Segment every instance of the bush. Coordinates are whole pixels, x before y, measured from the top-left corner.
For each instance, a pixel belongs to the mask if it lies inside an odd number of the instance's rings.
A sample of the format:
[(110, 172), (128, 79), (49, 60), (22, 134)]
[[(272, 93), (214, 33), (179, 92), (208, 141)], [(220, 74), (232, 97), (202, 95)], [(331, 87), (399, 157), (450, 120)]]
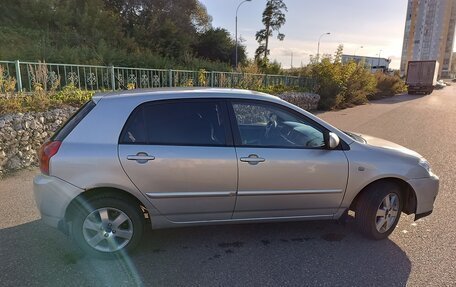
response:
[(269, 94), (278, 96), (277, 95), (289, 92), (309, 92), (307, 89), (298, 87), (292, 87), (280, 85), (275, 85), (277, 86), (271, 86), (265, 87), (261, 86), (250, 88), (250, 89)]
[(397, 73), (393, 75), (386, 74), (378, 71), (375, 75), (377, 82), (376, 89), (376, 93), (370, 96), (369, 100), (381, 99), (382, 98), (394, 96), (404, 92), (408, 89), (405, 83), (400, 77)]
[(349, 62), (343, 66), (343, 87), (342, 91), (343, 101), (339, 106), (340, 108), (349, 107), (355, 105), (363, 104), (368, 101), (368, 97), (374, 93), (376, 89), (376, 80), (370, 71), (363, 66), (363, 64), (358, 64), (354, 62)]
[(339, 108), (344, 108), (364, 103), (368, 101), (368, 96), (376, 92), (376, 79), (362, 64), (358, 64), (354, 62), (350, 62), (344, 64), (339, 61), (332, 61), (331, 58), (324, 58), (320, 62), (311, 64), (309, 70), (310, 76), (318, 83), (315, 88), (315, 92), (320, 95), (319, 109), (327, 110)]
[(79, 107), (92, 98), (93, 92), (80, 90), (71, 85), (63, 88), (63, 90), (56, 92), (46, 92), (42, 89), (37, 88), (35, 92), (27, 94), (23, 93), (7, 97), (3, 95), (0, 95), (0, 116), (5, 114), (22, 112), (39, 111), (45, 111), (49, 109), (58, 108), (68, 106)]
[[(36, 85), (34, 93), (26, 93), (6, 95), (0, 93), (0, 116), (5, 114), (23, 112), (21, 113), (32, 111), (45, 111), (49, 109), (63, 107), (67, 106), (80, 107), (86, 102), (90, 100), (94, 93), (93, 91), (84, 91), (77, 88), (73, 85), (66, 86), (60, 91), (45, 91), (40, 85)], [(242, 87), (274, 95), (278, 95), (288, 92), (308, 92), (307, 90), (296, 87), (274, 86), (265, 87), (257, 86), (251, 86), (249, 87)], [(199, 81), (207, 81), (204, 70), (199, 70)], [(189, 82), (187, 86), (191, 86), (194, 84)]]

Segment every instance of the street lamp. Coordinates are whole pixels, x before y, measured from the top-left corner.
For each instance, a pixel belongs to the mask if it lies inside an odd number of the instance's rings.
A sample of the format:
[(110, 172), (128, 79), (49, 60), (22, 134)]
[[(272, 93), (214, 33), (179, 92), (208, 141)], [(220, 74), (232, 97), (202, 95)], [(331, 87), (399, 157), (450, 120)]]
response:
[(319, 55), (320, 45), (320, 41), (322, 37), (322, 36), (326, 35), (330, 35), (330, 32), (325, 33), (321, 34), (318, 41), (317, 56), (317, 62), (319, 62)]
[(236, 44), (235, 51), (235, 65), (237, 68), (238, 64), (238, 43), (237, 28), (238, 16), (238, 11), (241, 5), (246, 2), (250, 2), (253, 0), (245, 0), (241, 2), (240, 2), (238, 6), (237, 5), (235, 20), (235, 40)]
[[(356, 57), (356, 55), (358, 48), (356, 48), (353, 56)], [(360, 46), (359, 49), (363, 49), (363, 46)]]
[(381, 48), (378, 54), (378, 57), (377, 70), (379, 69), (380, 59), (380, 57), (382, 50)]

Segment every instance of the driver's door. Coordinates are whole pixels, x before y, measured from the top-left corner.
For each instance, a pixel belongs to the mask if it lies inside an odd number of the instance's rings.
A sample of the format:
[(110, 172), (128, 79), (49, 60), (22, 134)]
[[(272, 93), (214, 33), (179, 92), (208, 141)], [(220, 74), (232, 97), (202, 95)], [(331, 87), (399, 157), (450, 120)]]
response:
[(235, 139), (239, 173), (237, 199), (233, 219), (315, 216), (331, 218), (341, 203), (345, 191), (348, 175), (348, 162), (343, 150), (339, 149), (333, 150), (327, 149), (325, 145), (325, 135), (328, 131), (309, 119), (304, 115), (278, 104), (262, 101), (238, 100), (231, 102), (231, 117)]

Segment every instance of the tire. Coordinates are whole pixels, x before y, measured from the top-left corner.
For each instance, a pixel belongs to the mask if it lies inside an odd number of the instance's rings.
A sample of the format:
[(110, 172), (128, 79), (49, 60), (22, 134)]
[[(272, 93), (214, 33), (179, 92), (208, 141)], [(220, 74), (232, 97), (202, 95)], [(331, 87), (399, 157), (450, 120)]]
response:
[(371, 239), (378, 240), (387, 238), (394, 230), (399, 220), (403, 206), (403, 202), (400, 189), (397, 185), (391, 182), (378, 182), (367, 187), (361, 195), (356, 205), (355, 212), (355, 222), (360, 232), (365, 236)]
[(73, 218), (71, 226), (71, 235), (77, 244), (87, 255), (102, 258), (113, 258), (119, 255), (124, 255), (132, 251), (140, 242), (144, 229), (144, 217), (137, 203), (127, 198), (120, 198), (109, 195), (105, 195), (89, 199), (84, 206), (79, 207)]

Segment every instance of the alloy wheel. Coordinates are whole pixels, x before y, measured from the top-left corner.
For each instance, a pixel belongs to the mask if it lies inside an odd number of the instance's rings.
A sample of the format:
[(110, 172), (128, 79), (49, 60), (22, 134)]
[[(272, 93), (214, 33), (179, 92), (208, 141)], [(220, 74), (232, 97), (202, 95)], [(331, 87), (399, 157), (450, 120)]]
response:
[(131, 241), (133, 234), (133, 225), (131, 220), (123, 211), (110, 207), (103, 207), (91, 212), (85, 219), (82, 226), (84, 239), (88, 245), (98, 251), (105, 252), (114, 252), (123, 248)]
[(384, 197), (377, 210), (375, 219), (376, 221), (376, 228), (379, 233), (384, 233), (391, 229), (394, 224), (399, 213), (399, 198), (397, 194), (393, 193), (390, 193)]

